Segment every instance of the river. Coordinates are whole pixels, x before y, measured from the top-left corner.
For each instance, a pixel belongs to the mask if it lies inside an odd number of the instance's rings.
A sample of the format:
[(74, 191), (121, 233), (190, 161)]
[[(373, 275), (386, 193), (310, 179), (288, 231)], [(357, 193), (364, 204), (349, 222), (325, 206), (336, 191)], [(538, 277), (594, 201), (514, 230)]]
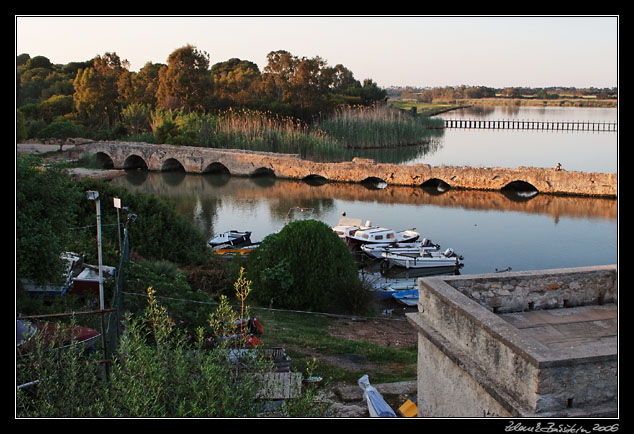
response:
[[(187, 174), (178, 172), (153, 172), (133, 171), (112, 181), (125, 187), (173, 199), (178, 212), (192, 220), (206, 237), (231, 229), (252, 231), (252, 241), (258, 241), (283, 227), (292, 208), (312, 209), (301, 216), (321, 220), (333, 227), (343, 214), (397, 230), (413, 228), (445, 250), (450, 247), (465, 258), (460, 274), (489, 273), (510, 268), (515, 271), (614, 264), (618, 259), (618, 201), (614, 199), (551, 196), (539, 194), (531, 198), (512, 197), (499, 192), (487, 192), (450, 190), (441, 194), (416, 187), (389, 186), (378, 188), (354, 184), (330, 183), (316, 185), (294, 180)], [(416, 157), (429, 165), (439, 164), (512, 167), (523, 166), (552, 167), (560, 161), (566, 170), (613, 172), (617, 169), (618, 134), (614, 132), (580, 132), (472, 130), (447, 129), (433, 155)], [(583, 120), (583, 116), (616, 116), (614, 111), (596, 113), (594, 109), (582, 109), (578, 112), (531, 109), (526, 112), (523, 108), (514, 112), (515, 117), (527, 119), (533, 111), (558, 118), (577, 115), (576, 120)], [(471, 117), (478, 113), (461, 110), (450, 115)], [(373, 276), (378, 276), (374, 266), (364, 268)], [(414, 272), (405, 272), (398, 277), (415, 277)], [(494, 110), (480, 115), (503, 116)]]

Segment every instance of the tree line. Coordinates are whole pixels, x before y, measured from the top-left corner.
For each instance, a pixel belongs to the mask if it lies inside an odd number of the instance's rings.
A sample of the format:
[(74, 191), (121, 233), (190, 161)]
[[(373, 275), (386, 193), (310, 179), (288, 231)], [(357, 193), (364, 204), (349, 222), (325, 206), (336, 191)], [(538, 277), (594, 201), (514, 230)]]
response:
[(608, 99), (616, 99), (618, 93), (617, 88), (588, 88), (560, 87), (533, 88), (527, 87), (515, 87), (495, 88), (484, 86), (471, 86), (461, 85), (459, 86), (451, 86), (427, 88), (423, 88), (408, 86), (392, 86), (386, 90), (388, 97), (394, 99), (411, 99), (427, 103), (438, 102), (447, 102), (462, 99), (495, 98), (493, 97), (516, 98), (556, 99), (562, 97)]
[(130, 70), (128, 62), (112, 51), (83, 62), (71, 62), (64, 65), (54, 64), (44, 56), (34, 56), (24, 53), (16, 57), (17, 136), (19, 140), (61, 134), (81, 131), (94, 138), (118, 138), (138, 133), (139, 117), (146, 117), (155, 110), (179, 110), (186, 113), (218, 113), (236, 107), (269, 112), (309, 121), (317, 114), (327, 113), (343, 105), (355, 105), (368, 106), (387, 99), (387, 93), (369, 78), (359, 82), (348, 68), (341, 64), (330, 67), (322, 57), (309, 58), (296, 56), (285, 50), (272, 51), (267, 56), (267, 64), (262, 71), (251, 61), (234, 58), (211, 65), (209, 53), (188, 44), (175, 50), (169, 55), (165, 64), (148, 62), (137, 72)]

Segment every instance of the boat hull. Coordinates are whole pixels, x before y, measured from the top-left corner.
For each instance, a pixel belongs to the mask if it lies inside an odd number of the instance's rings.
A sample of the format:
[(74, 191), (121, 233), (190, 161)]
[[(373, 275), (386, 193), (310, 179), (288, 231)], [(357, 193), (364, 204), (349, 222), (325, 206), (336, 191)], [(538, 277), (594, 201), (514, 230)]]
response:
[(449, 267), (454, 267), (459, 265), (459, 257), (446, 257), (441, 255), (428, 257), (424, 256), (409, 256), (386, 253), (382, 256), (387, 260), (390, 265), (397, 266), (409, 269), (416, 268), (426, 268)]

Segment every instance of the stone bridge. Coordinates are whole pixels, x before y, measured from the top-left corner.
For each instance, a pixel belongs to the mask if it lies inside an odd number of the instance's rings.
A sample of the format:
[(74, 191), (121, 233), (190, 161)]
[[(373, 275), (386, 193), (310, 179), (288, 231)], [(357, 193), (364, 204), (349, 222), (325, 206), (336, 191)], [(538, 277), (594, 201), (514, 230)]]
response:
[(148, 143), (98, 141), (83, 144), (75, 147), (72, 153), (77, 157), (85, 152), (95, 154), (101, 166), (122, 169), (143, 169), (153, 171), (183, 170), (189, 173), (212, 173), (227, 172), (233, 175), (246, 176), (274, 176), (279, 178), (324, 180), (338, 182), (382, 182), (393, 185), (432, 187), (440, 191), (450, 189), (500, 190), (511, 189), (551, 194), (612, 197), (617, 198), (617, 174), (576, 172), (546, 168), (519, 167), (515, 168), (452, 166), (431, 166), (427, 164), (401, 165), (374, 162), (369, 159), (356, 158), (349, 162), (325, 163), (305, 160), (294, 154), (281, 154), (262, 152), (195, 147), (146, 144)]

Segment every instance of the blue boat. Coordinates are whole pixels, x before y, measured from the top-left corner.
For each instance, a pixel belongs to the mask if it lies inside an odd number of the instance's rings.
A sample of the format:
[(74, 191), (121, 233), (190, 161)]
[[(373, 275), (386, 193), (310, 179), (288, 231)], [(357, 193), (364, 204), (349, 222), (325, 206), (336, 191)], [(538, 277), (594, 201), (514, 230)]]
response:
[(397, 301), (408, 306), (416, 306), (418, 303), (419, 294), (418, 289), (413, 289), (409, 290), (404, 290), (396, 292), (391, 296)]

